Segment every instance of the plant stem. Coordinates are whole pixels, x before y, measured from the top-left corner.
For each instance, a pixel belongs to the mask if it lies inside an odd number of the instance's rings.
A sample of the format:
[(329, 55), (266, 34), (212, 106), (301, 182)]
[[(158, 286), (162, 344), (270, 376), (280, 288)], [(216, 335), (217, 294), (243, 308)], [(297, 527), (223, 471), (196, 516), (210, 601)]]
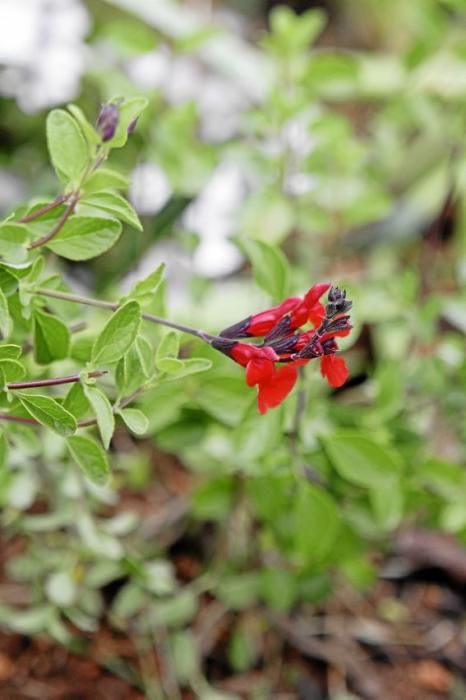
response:
[[(75, 374), (62, 377), (58, 377), (46, 379), (34, 380), (7, 384), (7, 388), (10, 390), (20, 390), (30, 388), (36, 388), (52, 386), (78, 382), (82, 379), (79, 374)], [(97, 370), (89, 373), (89, 378), (96, 378), (107, 374), (107, 370)]]
[(56, 208), (67, 201), (70, 197), (72, 193), (67, 193), (69, 194), (64, 194), (57, 197), (51, 202), (45, 205), (22, 217), (18, 221), (18, 223), (27, 223), (41, 217), (43, 215)]
[[(80, 304), (92, 306), (112, 311), (118, 310), (121, 306), (119, 303), (104, 301), (64, 292), (60, 291), (38, 288), (33, 292), (37, 295), (59, 299), (64, 301), (68, 301)], [(181, 324), (169, 321), (163, 318), (147, 313), (143, 313), (142, 318), (149, 322), (175, 329), (188, 334), (193, 335), (210, 344), (214, 340), (223, 340), (214, 335), (209, 334), (204, 331)]]
[(9, 415), (11, 414), (0, 413), (0, 421), (14, 422), (23, 424), (34, 425), (39, 425), (39, 422), (32, 418), (30, 418), (19, 416)]
[(57, 235), (73, 212), (79, 199), (79, 195), (76, 192), (71, 195), (71, 198), (64, 212), (53, 228), (47, 234), (30, 244), (29, 249), (34, 249), (46, 244)]

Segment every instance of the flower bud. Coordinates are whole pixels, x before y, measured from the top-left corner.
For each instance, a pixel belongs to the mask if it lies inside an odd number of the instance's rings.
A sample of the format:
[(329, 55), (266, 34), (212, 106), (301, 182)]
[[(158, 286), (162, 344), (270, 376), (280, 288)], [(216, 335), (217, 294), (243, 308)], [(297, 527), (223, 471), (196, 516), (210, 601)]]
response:
[(138, 117), (134, 118), (136, 119), (133, 119), (127, 128), (127, 134), (130, 135), (133, 133), (137, 125), (138, 119)]
[(106, 142), (112, 139), (115, 133), (118, 124), (119, 114), (119, 108), (116, 104), (108, 103), (103, 105), (97, 119), (96, 124), (97, 130), (101, 136), (103, 142)]

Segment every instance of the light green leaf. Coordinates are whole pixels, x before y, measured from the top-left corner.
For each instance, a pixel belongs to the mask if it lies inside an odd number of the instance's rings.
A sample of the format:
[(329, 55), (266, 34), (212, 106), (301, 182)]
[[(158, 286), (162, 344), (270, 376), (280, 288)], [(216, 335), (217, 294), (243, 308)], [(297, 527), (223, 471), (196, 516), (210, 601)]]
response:
[(393, 530), (400, 524), (403, 514), (403, 494), (399, 479), (393, 478), (382, 488), (370, 489), (369, 496), (373, 512), (377, 523), (382, 530), (387, 531)]
[(11, 322), (7, 300), (2, 290), (0, 288), (0, 332), (4, 338), (8, 337), (11, 331)]
[(66, 183), (70, 181), (77, 184), (88, 163), (89, 155), (88, 146), (80, 127), (72, 116), (63, 110), (55, 109), (48, 114), (46, 125), (47, 142), (51, 160), (58, 177)]
[(112, 438), (115, 426), (115, 420), (111, 405), (107, 397), (96, 386), (83, 385), (84, 393), (92, 407), (104, 447), (108, 449)]
[(131, 183), (126, 176), (119, 172), (105, 167), (101, 167), (89, 177), (86, 182), (83, 189), (85, 195), (88, 195), (99, 192), (102, 190), (115, 189), (127, 189)]
[(78, 589), (75, 581), (69, 572), (62, 571), (51, 574), (46, 580), (44, 589), (46, 594), (50, 601), (59, 607), (66, 607), (70, 606), (75, 602), (78, 595)]
[(124, 146), (128, 138), (127, 129), (134, 120), (139, 117), (142, 112), (146, 107), (148, 103), (147, 99), (139, 97), (134, 97), (136, 98), (127, 99), (120, 105), (118, 122), (115, 134), (108, 144), (111, 148), (121, 147)]
[(87, 196), (81, 200), (82, 204), (92, 206), (102, 210), (110, 214), (116, 218), (125, 222), (142, 232), (142, 226), (138, 216), (134, 209), (125, 198), (118, 194), (109, 190), (104, 190)]
[[(12, 263), (23, 263), (27, 256), (27, 245), (30, 239), (30, 235), (25, 225), (7, 222), (0, 226), (0, 248), (2, 257)], [(14, 274), (14, 270), (8, 270), (9, 274)]]
[(169, 331), (164, 335), (157, 348), (155, 362), (156, 366), (163, 371), (170, 371), (168, 370), (162, 370), (160, 362), (166, 358), (176, 358), (179, 350), (179, 334), (175, 331)]
[(163, 278), (165, 268), (165, 264), (161, 263), (154, 272), (150, 273), (146, 278), (135, 283), (126, 298), (134, 299), (142, 305), (151, 302), (159, 289)]
[(110, 218), (103, 218), (80, 216), (71, 216), (60, 231), (47, 245), (55, 253), (67, 259), (77, 261), (90, 259), (100, 255), (112, 247), (118, 239), (121, 233), (122, 227), (120, 222)]
[(295, 551), (305, 563), (317, 563), (323, 560), (330, 554), (338, 536), (340, 528), (340, 518), (337, 505), (333, 498), (321, 489), (311, 484), (303, 482), (300, 487), (296, 503), (293, 508), (293, 518), (294, 524), (291, 530), (294, 534)]
[(163, 372), (169, 374), (175, 374), (181, 372), (184, 366), (184, 362), (175, 358), (166, 357), (158, 360), (157, 366), (160, 372)]
[(65, 398), (63, 405), (65, 409), (71, 413), (77, 420), (87, 415), (90, 410), (90, 405), (88, 400), (85, 395), (83, 386), (81, 382), (74, 382), (72, 385), (68, 393)]
[(6, 461), (8, 450), (8, 445), (4, 432), (0, 430), (0, 466), (4, 465)]
[(56, 360), (64, 359), (69, 355), (71, 333), (65, 323), (57, 317), (36, 308), (34, 315), (34, 357), (37, 363), (42, 364), (47, 364)]
[(21, 348), (19, 345), (9, 344), (0, 345), (0, 360), (7, 359), (18, 359), (21, 354)]
[(98, 485), (102, 485), (106, 483), (108, 479), (110, 471), (106, 455), (100, 446), (93, 440), (89, 438), (81, 436), (74, 436), (67, 439), (67, 444), (70, 452), (74, 460), (92, 482)]
[(341, 477), (354, 484), (364, 487), (375, 488), (384, 488), (392, 482), (394, 477), (398, 477), (402, 469), (398, 454), (391, 448), (380, 445), (364, 435), (351, 431), (340, 431), (322, 441), (325, 449), (333, 465)]
[(76, 430), (76, 421), (73, 415), (63, 408), (63, 406), (53, 399), (47, 396), (32, 394), (17, 393), (17, 395), (21, 403), (30, 415), (43, 425), (50, 428), (60, 436), (67, 437), (73, 434)]
[(88, 144), (89, 155), (100, 142), (100, 137), (93, 125), (88, 121), (83, 112), (76, 104), (69, 104), (67, 107), (77, 122)]
[(92, 360), (94, 363), (109, 364), (118, 361), (128, 350), (135, 340), (138, 332), (141, 320), (141, 310), (139, 304), (134, 301), (129, 301), (117, 310), (111, 317), (95, 341), (92, 352)]
[(239, 243), (251, 261), (256, 282), (264, 291), (271, 295), (275, 301), (280, 301), (287, 296), (288, 291), (289, 269), (288, 261), (280, 249), (277, 247), (261, 241), (247, 240), (243, 240)]
[(8, 359), (0, 359), (0, 367), (7, 382), (16, 382), (22, 379), (26, 375), (26, 371), (24, 367), (21, 363), (16, 360)]
[(149, 424), (148, 418), (144, 414), (143, 412), (137, 409), (129, 408), (121, 409), (118, 412), (128, 428), (137, 435), (142, 435), (147, 431)]
[[(180, 362), (182, 366), (176, 372), (172, 372), (163, 378), (166, 381), (176, 380), (192, 374), (209, 370), (212, 366), (212, 361), (202, 358), (192, 358), (185, 360), (176, 360), (176, 362)], [(163, 367), (164, 360), (161, 360)], [(173, 363), (173, 358), (170, 359)]]

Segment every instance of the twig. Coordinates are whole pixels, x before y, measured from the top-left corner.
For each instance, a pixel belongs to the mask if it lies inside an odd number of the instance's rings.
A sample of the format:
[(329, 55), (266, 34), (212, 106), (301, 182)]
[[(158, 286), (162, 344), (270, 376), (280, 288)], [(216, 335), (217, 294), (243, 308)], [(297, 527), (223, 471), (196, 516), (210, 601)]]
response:
[(73, 193), (69, 202), (63, 214), (49, 233), (30, 244), (29, 249), (34, 249), (46, 244), (57, 235), (73, 212), (79, 199), (79, 195), (77, 193)]
[[(42, 288), (38, 288), (33, 292), (38, 295), (91, 306), (104, 309), (111, 311), (116, 311), (122, 306), (118, 303), (105, 301), (81, 296), (59, 291)], [(214, 340), (224, 341), (225, 339), (185, 325), (176, 323), (148, 313), (143, 313), (142, 318), (149, 322), (175, 329), (188, 334), (193, 335), (210, 344)]]
[[(81, 376), (78, 374), (61, 377), (50, 378), (48, 379), (32, 380), (7, 384), (7, 388), (10, 390), (19, 390), (31, 388), (36, 388), (52, 386), (78, 382), (81, 380)], [(97, 371), (90, 372), (88, 376), (91, 378), (96, 378), (107, 374), (107, 370), (95, 370)]]
[(45, 205), (18, 219), (18, 223), (27, 223), (33, 221), (64, 203), (71, 197), (71, 193), (67, 193), (69, 194), (64, 194), (57, 197), (51, 202)]

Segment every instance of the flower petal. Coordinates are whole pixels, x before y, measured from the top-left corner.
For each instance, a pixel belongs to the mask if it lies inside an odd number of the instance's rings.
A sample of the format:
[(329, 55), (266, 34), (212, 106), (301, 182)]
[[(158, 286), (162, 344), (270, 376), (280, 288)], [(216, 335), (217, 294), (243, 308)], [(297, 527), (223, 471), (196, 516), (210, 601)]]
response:
[(253, 386), (262, 381), (266, 381), (272, 377), (274, 372), (274, 364), (270, 359), (264, 358), (253, 358), (247, 363), (246, 370), (246, 382), (249, 386)]
[(315, 328), (319, 327), (326, 314), (325, 307), (319, 302), (314, 303), (308, 312), (309, 314), (308, 318), (309, 320)]
[(344, 358), (333, 355), (325, 355), (320, 359), (322, 376), (326, 378), (329, 384), (334, 387), (340, 387), (347, 381), (349, 374)]
[(258, 385), (258, 409), (261, 414), (265, 414), (269, 408), (273, 408), (279, 405), (293, 389), (297, 379), (297, 370), (295, 366), (291, 365), (285, 365), (273, 373), (272, 377), (265, 381), (261, 381)]
[(306, 294), (304, 298), (304, 302), (309, 310), (320, 298), (324, 293), (330, 289), (331, 285), (330, 283), (318, 283), (312, 287)]

